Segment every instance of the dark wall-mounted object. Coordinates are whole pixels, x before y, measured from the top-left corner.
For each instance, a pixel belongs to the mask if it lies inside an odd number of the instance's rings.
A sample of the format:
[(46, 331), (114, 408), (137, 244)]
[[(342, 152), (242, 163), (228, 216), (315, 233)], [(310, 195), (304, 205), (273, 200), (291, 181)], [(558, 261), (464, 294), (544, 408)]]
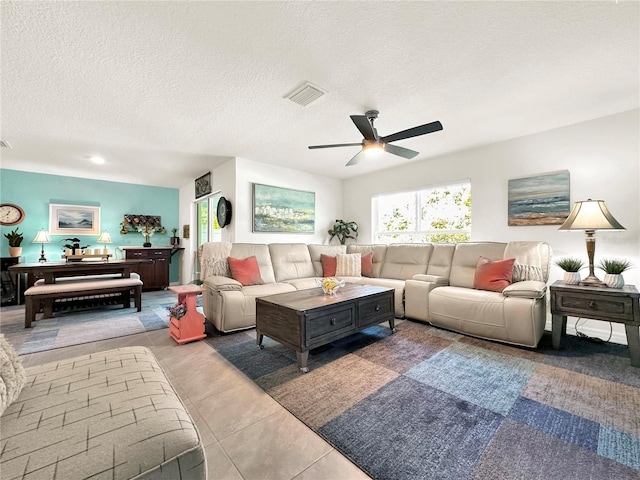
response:
[(232, 211), (231, 202), (226, 199), (225, 197), (221, 197), (217, 205), (217, 221), (220, 227), (223, 228), (230, 223), (232, 215)]
[(203, 175), (195, 180), (195, 197), (196, 199), (212, 193), (211, 176), (211, 172), (207, 172), (207, 173)]

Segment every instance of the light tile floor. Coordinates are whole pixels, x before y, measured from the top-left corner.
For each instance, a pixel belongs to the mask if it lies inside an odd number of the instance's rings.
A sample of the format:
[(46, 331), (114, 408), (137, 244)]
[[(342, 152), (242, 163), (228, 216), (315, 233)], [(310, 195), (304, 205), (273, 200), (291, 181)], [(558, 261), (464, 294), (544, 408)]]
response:
[(213, 349), (202, 341), (179, 346), (167, 335), (169, 330), (165, 329), (21, 356), (26, 367), (74, 356), (131, 345), (142, 345), (151, 349), (159, 360), (193, 418), (203, 439), (207, 455), (209, 480), (259, 479), (276, 480), (314, 480), (369, 479), (367, 475), (291, 414)]

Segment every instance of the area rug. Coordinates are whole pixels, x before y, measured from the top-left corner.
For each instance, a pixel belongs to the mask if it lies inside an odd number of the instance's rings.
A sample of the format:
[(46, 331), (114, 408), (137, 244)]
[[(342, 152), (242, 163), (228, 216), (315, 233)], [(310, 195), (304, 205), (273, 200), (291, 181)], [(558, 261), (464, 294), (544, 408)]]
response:
[(169, 322), (167, 307), (176, 304), (177, 295), (173, 292), (158, 291), (154, 292), (144, 292), (142, 296), (142, 309), (140, 313), (134, 308), (123, 309), (121, 305), (107, 305), (99, 307), (55, 312), (54, 318), (37, 320), (29, 330), (24, 328), (24, 306), (3, 307), (0, 312), (0, 331), (21, 355), (113, 338), (165, 328), (168, 328)]
[(538, 349), (517, 348), (465, 336), (406, 320), (399, 324), (395, 335), (385, 325), (375, 326), (310, 353), (308, 374), (298, 372), (294, 351), (265, 337), (263, 351), (256, 347), (254, 331), (210, 337), (206, 341), (288, 410), (375, 479), (640, 479), (640, 369), (631, 367), (627, 347), (610, 343), (595, 344), (570, 336), (563, 339), (561, 351), (552, 351), (550, 335), (545, 335)]

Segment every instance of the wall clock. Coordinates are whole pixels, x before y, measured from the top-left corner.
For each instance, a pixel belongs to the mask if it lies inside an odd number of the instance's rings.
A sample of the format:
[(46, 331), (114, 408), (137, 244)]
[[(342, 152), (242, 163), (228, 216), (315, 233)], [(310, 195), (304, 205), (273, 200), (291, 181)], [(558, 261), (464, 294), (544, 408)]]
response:
[(217, 221), (220, 227), (223, 228), (230, 223), (231, 219), (231, 203), (225, 197), (221, 197), (217, 205)]
[(9, 226), (15, 225), (21, 223), (25, 217), (25, 213), (23, 209), (17, 205), (9, 203), (2, 203), (0, 206), (0, 225)]

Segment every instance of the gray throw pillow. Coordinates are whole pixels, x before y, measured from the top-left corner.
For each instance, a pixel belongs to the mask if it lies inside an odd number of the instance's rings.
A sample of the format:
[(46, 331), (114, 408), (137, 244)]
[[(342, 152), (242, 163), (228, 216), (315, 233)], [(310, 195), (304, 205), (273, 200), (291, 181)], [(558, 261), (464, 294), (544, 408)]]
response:
[(541, 268), (535, 266), (518, 264), (516, 263), (513, 268), (512, 281), (513, 283), (521, 281), (540, 281), (544, 282), (544, 280)]

